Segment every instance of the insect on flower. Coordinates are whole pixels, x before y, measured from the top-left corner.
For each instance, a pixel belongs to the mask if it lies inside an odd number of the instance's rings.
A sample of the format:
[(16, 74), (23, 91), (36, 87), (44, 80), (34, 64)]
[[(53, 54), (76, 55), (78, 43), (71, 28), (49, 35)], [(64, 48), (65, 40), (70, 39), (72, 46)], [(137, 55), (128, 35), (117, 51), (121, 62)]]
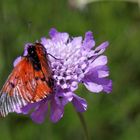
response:
[[(29, 44), (31, 43), (26, 44), (24, 51), (23, 56), (17, 58), (14, 63), (14, 69), (7, 81), (0, 92), (0, 116), (6, 116), (10, 112), (20, 113), (24, 115), (28, 115), (29, 114), (32, 120), (37, 123), (41, 123), (45, 120), (46, 116), (50, 115), (50, 120), (55, 123), (59, 121), (63, 117), (64, 113), (65, 107), (68, 103), (72, 103), (75, 108), (76, 112), (85, 112), (87, 109), (87, 104), (86, 100), (74, 92), (78, 89), (79, 84), (83, 84), (91, 93), (98, 93), (102, 92), (109, 93), (112, 91), (112, 80), (108, 79), (109, 73), (109, 69), (107, 65), (108, 60), (104, 53), (109, 44), (107, 40), (96, 47), (94, 37), (91, 31), (86, 32), (84, 39), (81, 36), (77, 37), (70, 37), (68, 33), (64, 32), (59, 32), (54, 28), (52, 28), (49, 33), (49, 37), (47, 38), (45, 37), (41, 38), (41, 43)], [(81, 95), (84, 96), (84, 93)]]
[(41, 100), (52, 93), (53, 91), (53, 86), (52, 73), (47, 55), (47, 54), (46, 50), (43, 45), (39, 43), (34, 43), (36, 44), (28, 44), (25, 48), (25, 52), (24, 50), (23, 56), (17, 58), (14, 63), (14, 68), (0, 92), (0, 115), (4, 117), (5, 116), (9, 113), (12, 112), (21, 112), (21, 108), (28, 104), (29, 103), (37, 102)]

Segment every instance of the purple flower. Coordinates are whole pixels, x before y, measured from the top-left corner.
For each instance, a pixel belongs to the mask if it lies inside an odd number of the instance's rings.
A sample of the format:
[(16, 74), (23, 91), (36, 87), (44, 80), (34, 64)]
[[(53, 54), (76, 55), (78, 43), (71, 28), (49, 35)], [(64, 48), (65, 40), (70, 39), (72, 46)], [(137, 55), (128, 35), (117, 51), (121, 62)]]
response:
[[(49, 31), (50, 38), (42, 37), (41, 42), (45, 47), (48, 54), (49, 59), (51, 63), (51, 68), (53, 73), (53, 77), (55, 85), (54, 87), (55, 89), (53, 94), (45, 99), (38, 102), (29, 104), (22, 108), (22, 113), (25, 114), (31, 113), (32, 120), (38, 123), (42, 123), (44, 120), (48, 110), (48, 104), (50, 104), (50, 118), (52, 122), (57, 122), (63, 117), (65, 105), (70, 102), (74, 105), (75, 109), (79, 112), (84, 112), (87, 108), (87, 104), (86, 100), (78, 96), (74, 92), (78, 87), (78, 83), (83, 83), (88, 90), (94, 93), (98, 93), (104, 91), (102, 92), (110, 93), (112, 89), (112, 81), (108, 79), (109, 73), (108, 67), (106, 66), (107, 62), (107, 57), (102, 54), (108, 46), (108, 42), (105, 42), (94, 49), (95, 43), (92, 33), (90, 31), (85, 34), (84, 40), (82, 40), (82, 37), (77, 37), (69, 38), (69, 33), (60, 33), (54, 28)], [(21, 60), (19, 57), (17, 61)], [(26, 52), (26, 46), (25, 48), (25, 54)]]

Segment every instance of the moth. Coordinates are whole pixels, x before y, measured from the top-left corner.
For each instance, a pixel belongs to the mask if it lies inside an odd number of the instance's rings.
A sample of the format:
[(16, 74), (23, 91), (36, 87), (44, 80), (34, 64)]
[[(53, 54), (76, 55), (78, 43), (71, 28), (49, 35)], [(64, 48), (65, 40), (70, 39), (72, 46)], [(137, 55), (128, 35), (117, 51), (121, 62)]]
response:
[(5, 117), (8, 113), (13, 112), (20, 112), (20, 109), (25, 106), (29, 103), (37, 102), (45, 98), (53, 92), (53, 84), (52, 73), (51, 69), (50, 64), (46, 50), (42, 44), (40, 43), (34, 43), (36, 44), (27, 45), (26, 50), (20, 58), (19, 62), (17, 61), (13, 70), (2, 88), (0, 92), (0, 116), (1, 116)]

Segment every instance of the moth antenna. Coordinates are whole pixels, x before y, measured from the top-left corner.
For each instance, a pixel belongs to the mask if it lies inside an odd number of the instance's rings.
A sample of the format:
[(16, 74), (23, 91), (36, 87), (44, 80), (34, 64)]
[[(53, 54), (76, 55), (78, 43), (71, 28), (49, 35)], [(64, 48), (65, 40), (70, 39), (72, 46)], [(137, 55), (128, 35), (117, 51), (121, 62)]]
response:
[(57, 60), (64, 60), (62, 59), (56, 58), (56, 57), (49, 53), (46, 54), (49, 55), (53, 58)]

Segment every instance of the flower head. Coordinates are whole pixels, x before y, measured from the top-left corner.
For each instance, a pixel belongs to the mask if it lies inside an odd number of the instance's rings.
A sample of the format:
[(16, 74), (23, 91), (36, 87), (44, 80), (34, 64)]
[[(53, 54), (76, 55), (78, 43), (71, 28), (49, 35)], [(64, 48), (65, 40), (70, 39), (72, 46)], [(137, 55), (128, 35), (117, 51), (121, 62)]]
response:
[[(54, 91), (52, 95), (40, 101), (35, 103), (31, 103), (26, 106), (22, 108), (22, 113), (27, 114), (32, 110), (31, 117), (34, 121), (41, 124), (44, 120), (48, 110), (48, 104), (50, 104), (50, 117), (53, 122), (57, 122), (63, 117), (65, 105), (70, 102), (72, 103), (78, 112), (84, 112), (87, 108), (87, 104), (86, 100), (78, 96), (74, 92), (78, 87), (78, 83), (83, 83), (88, 90), (94, 93), (98, 93), (104, 91), (102, 92), (110, 93), (112, 89), (112, 81), (108, 79), (109, 73), (108, 67), (106, 66), (107, 62), (107, 57), (102, 54), (108, 46), (108, 42), (105, 42), (95, 48), (95, 42), (92, 34), (89, 30), (85, 35), (84, 41), (81, 37), (76, 37), (70, 38), (68, 33), (60, 33), (54, 28), (49, 31), (50, 38), (44, 38), (46, 37), (41, 38), (41, 43), (46, 49), (48, 57), (50, 62), (53, 75), (54, 83)], [(29, 45), (27, 44), (25, 48), (25, 54), (26, 52), (26, 47)]]

